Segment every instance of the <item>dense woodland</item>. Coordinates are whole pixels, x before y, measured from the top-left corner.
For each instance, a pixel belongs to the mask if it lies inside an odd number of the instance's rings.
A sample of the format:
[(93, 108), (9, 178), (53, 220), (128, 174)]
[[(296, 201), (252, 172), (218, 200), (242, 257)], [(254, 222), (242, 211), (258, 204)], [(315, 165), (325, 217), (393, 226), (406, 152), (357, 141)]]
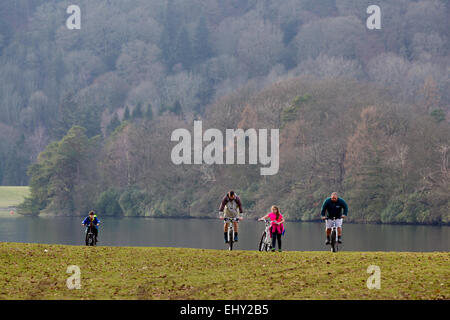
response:
[[(83, 215), (92, 208), (101, 215), (175, 217), (216, 217), (220, 198), (230, 188), (241, 196), (248, 216), (259, 216), (276, 203), (289, 220), (317, 220), (322, 201), (333, 191), (339, 191), (350, 207), (349, 219), (356, 222), (450, 224), (450, 156), (449, 5), (447, 1), (425, 0), (368, 1), (364, 0), (123, 0), (76, 0), (81, 9), (81, 30), (68, 30), (66, 9), (73, 1), (16, 0), (0, 2), (0, 185), (31, 185), (31, 195), (20, 207), (20, 213), (37, 215), (41, 212), (64, 215)], [(194, 120), (202, 120), (204, 128), (280, 128), (280, 170), (275, 176), (260, 176), (260, 165), (173, 165), (169, 158), (175, 143), (170, 141), (171, 132), (178, 128), (192, 129)], [(366, 28), (367, 7), (375, 3), (381, 7), (381, 31)]]

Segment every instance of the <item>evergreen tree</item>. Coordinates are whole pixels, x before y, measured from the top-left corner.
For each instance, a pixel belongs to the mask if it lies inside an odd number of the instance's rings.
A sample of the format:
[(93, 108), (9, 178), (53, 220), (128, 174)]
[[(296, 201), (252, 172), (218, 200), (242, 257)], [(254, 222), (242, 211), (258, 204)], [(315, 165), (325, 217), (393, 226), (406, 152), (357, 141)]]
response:
[(128, 106), (126, 106), (123, 118), (123, 122), (124, 121), (130, 120), (130, 111)]
[(86, 129), (86, 133), (88, 137), (92, 137), (101, 134), (101, 108), (88, 106), (79, 111), (78, 117), (79, 119), (75, 119), (74, 125), (78, 125), (82, 126)]
[(53, 169), (58, 146), (58, 142), (55, 141), (49, 144), (39, 155), (36, 163), (33, 164), (28, 167), (27, 173), (30, 177), (30, 196), (26, 198), (23, 203), (19, 205), (18, 212), (22, 214), (35, 215), (39, 214), (40, 210), (45, 209), (51, 200), (51, 186), (50, 182), (54, 173)]
[(209, 31), (207, 25), (206, 20), (204, 16), (202, 16), (199, 21), (196, 28), (194, 38), (192, 42), (193, 52), (193, 59), (194, 63), (201, 63), (212, 57), (213, 51), (210, 42), (209, 35)]
[(184, 116), (183, 112), (182, 107), (179, 101), (177, 100), (174, 104), (171, 109), (171, 113), (172, 112), (177, 115), (180, 119), (184, 118)]
[(134, 109), (132, 113), (132, 118), (134, 119), (141, 118), (143, 117), (142, 104), (140, 103), (138, 103)]
[(176, 13), (175, 6), (172, 0), (168, 0), (164, 15), (163, 31), (162, 31), (160, 40), (161, 56), (170, 71), (176, 63), (176, 56), (174, 48), (174, 40), (178, 33), (180, 20)]
[(194, 111), (200, 113), (198, 114), (203, 114), (204, 111), (206, 106), (210, 103), (215, 93), (215, 88), (214, 81), (208, 80), (206, 77), (202, 82), (201, 86), (200, 87), (196, 96), (199, 100), (199, 103), (194, 107)]
[(170, 107), (166, 106), (165, 104), (161, 104), (159, 108), (158, 109), (158, 114), (159, 116), (163, 115), (166, 111), (171, 111)]
[(73, 94), (67, 94), (62, 100), (60, 104), (58, 109), (58, 113), (55, 127), (54, 128), (54, 135), (58, 138), (63, 137), (67, 132), (77, 121), (78, 107)]
[(53, 169), (55, 174), (52, 176), (51, 193), (53, 197), (52, 202), (56, 209), (66, 210), (71, 213), (73, 213), (75, 209), (74, 199), (75, 195), (75, 189), (78, 183), (80, 183), (82, 176), (82, 172), (81, 167), (87, 156), (87, 152), (89, 144), (89, 140), (86, 134), (86, 129), (79, 126), (73, 126), (58, 144), (58, 147)]
[(107, 135), (108, 135), (113, 132), (114, 132), (115, 129), (120, 125), (120, 121), (118, 117), (117, 113), (115, 113), (112, 119), (107, 127)]
[(175, 46), (175, 63), (181, 63), (185, 69), (189, 69), (192, 64), (192, 47), (187, 30), (183, 27), (179, 32), (176, 39)]
[(294, 19), (289, 21), (281, 23), (281, 27), (283, 32), (283, 42), (285, 46), (288, 46), (295, 37), (297, 34), (298, 28), (300, 24), (299, 20)]
[(153, 113), (151, 104), (149, 104), (148, 103), (147, 108), (145, 115), (145, 118), (148, 120), (153, 120)]
[(27, 198), (20, 208), (20, 212), (31, 214), (38, 214), (40, 210), (51, 204), (52, 210), (73, 213), (75, 209), (76, 186), (81, 182), (83, 174), (83, 166), (86, 162), (90, 141), (87, 136), (84, 128), (77, 126), (73, 126), (59, 142), (55, 142), (51, 144), (39, 155), (37, 163), (30, 166), (28, 172), (31, 177), (30, 188), (31, 186), (31, 197)]

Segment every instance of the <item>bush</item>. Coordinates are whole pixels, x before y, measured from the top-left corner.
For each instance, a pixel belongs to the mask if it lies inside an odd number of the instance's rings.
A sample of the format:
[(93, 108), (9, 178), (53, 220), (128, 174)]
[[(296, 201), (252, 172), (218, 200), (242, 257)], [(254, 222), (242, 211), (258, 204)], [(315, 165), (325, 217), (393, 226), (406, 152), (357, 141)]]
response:
[(302, 96), (296, 96), (288, 107), (284, 108), (282, 112), (281, 118), (284, 123), (287, 122), (297, 119), (298, 113), (298, 112), (301, 108), (303, 104), (311, 100), (312, 96), (308, 94), (306, 94)]
[(389, 202), (387, 206), (381, 213), (381, 222), (384, 223), (391, 223), (398, 222), (398, 217), (402, 212), (404, 207), (404, 203), (400, 200), (398, 199), (394, 199)]
[[(441, 217), (441, 222), (445, 224), (450, 224), (450, 210), (443, 210)], [(448, 201), (447, 204), (447, 208), (450, 208), (450, 201)]]
[(434, 119), (437, 123), (444, 121), (446, 119), (446, 115), (444, 110), (440, 109), (434, 109), (430, 114)]
[(113, 188), (109, 188), (109, 189), (100, 194), (95, 204), (96, 210), (105, 216), (119, 216), (123, 215), (123, 211), (119, 203), (120, 193), (119, 191)]
[(416, 193), (408, 196), (405, 202), (404, 208), (402, 212), (398, 217), (400, 222), (413, 223), (419, 222), (423, 223), (426, 216), (429, 215), (429, 209), (427, 209), (428, 205), (424, 196), (420, 194)]
[(39, 215), (41, 209), (42, 209), (39, 204), (35, 199), (30, 197), (25, 197), (24, 202), (19, 205), (17, 209), (17, 212), (22, 215), (28, 215), (35, 216)]
[(122, 193), (119, 199), (119, 204), (125, 216), (146, 216), (146, 210), (147, 198), (146, 194), (142, 191), (135, 187), (130, 187)]

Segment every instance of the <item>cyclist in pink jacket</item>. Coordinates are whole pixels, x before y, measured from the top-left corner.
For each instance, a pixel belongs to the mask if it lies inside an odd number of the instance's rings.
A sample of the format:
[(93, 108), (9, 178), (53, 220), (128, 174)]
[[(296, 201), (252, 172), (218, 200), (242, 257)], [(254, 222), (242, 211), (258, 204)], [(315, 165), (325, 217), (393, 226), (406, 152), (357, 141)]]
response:
[(260, 221), (265, 219), (270, 218), (271, 222), (271, 227), (270, 232), (271, 230), (272, 244), (272, 252), (275, 252), (276, 242), (278, 239), (278, 245), (279, 251), (280, 253), (282, 251), (281, 246), (281, 237), (284, 231), (284, 224), (283, 224), (285, 221), (283, 217), (279, 211), (279, 209), (276, 205), (271, 207), (271, 212), (265, 216), (259, 219)]

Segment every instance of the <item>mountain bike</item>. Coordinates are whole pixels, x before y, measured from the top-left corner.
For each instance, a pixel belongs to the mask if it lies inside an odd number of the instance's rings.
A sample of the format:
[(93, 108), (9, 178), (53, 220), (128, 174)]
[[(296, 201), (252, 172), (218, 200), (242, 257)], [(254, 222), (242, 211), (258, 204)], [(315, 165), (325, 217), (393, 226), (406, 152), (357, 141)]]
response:
[(229, 248), (230, 252), (233, 248), (234, 240), (234, 229), (233, 222), (237, 222), (241, 219), (237, 218), (230, 218), (226, 217), (223, 219), (228, 225), (227, 241)]
[(338, 252), (339, 248), (338, 239), (338, 234), (336, 224), (336, 218), (334, 217), (331, 219), (326, 219), (328, 220), (332, 220), (332, 224), (331, 229), (332, 229), (330, 238), (331, 252)]
[(268, 219), (264, 219), (265, 226), (265, 230), (263, 231), (259, 245), (259, 251), (270, 251), (272, 247), (272, 243), (270, 230), (271, 226), (271, 221)]
[(95, 227), (93, 225), (91, 221), (91, 224), (87, 227), (86, 236), (85, 243), (86, 241), (86, 246), (96, 246), (96, 242), (94, 230)]

